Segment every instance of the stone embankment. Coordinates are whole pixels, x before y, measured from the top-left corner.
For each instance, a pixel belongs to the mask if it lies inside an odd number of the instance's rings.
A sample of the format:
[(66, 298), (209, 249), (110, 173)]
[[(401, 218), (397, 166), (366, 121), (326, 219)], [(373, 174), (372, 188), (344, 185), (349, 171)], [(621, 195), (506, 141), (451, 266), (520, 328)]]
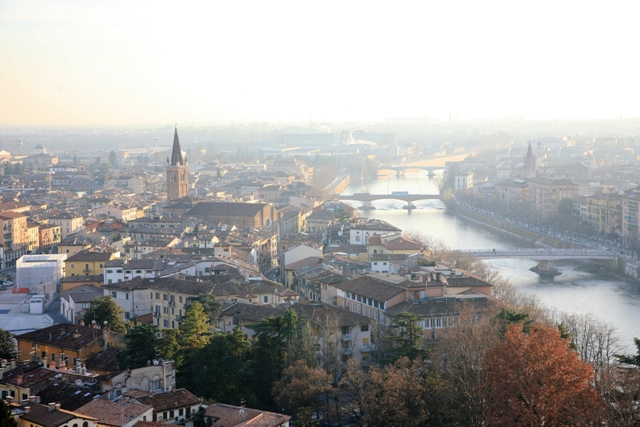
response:
[[(460, 218), (499, 233), (528, 242), (534, 245), (552, 248), (584, 248), (585, 245), (567, 240), (561, 239), (497, 218), (491, 214), (482, 213), (468, 208), (456, 202), (455, 207), (455, 214)], [(593, 260), (588, 262), (596, 264), (601, 267), (605, 266), (619, 274), (625, 275), (636, 280), (640, 280), (640, 266), (637, 260), (633, 260), (629, 258), (618, 257), (616, 261), (609, 261)]]

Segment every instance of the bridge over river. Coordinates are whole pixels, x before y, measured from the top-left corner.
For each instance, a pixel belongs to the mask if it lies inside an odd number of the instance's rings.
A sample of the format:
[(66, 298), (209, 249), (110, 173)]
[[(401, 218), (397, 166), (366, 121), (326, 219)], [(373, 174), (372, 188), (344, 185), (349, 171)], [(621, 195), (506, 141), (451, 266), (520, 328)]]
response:
[(535, 249), (512, 249), (506, 250), (482, 249), (458, 251), (453, 251), (462, 258), (467, 257), (478, 259), (495, 259), (518, 258), (529, 259), (538, 261), (538, 265), (530, 270), (544, 276), (554, 276), (560, 273), (552, 266), (552, 261), (572, 259), (589, 260), (606, 260), (613, 261), (617, 260), (617, 255), (611, 251), (586, 249), (580, 248), (566, 248), (562, 249), (548, 248), (539, 248)]
[(405, 201), (409, 204), (404, 208), (410, 210), (416, 208), (412, 204), (412, 202), (423, 200), (441, 199), (440, 194), (410, 194), (405, 191), (396, 191), (389, 194), (356, 193), (351, 195), (340, 195), (338, 200), (349, 200), (362, 202), (365, 204), (360, 208), (365, 209), (372, 209), (371, 202), (379, 200), (398, 200)]
[(578, 248), (574, 249), (543, 249), (538, 249), (505, 250), (483, 249), (456, 251), (454, 252), (462, 257), (471, 257), (479, 259), (494, 259), (517, 258), (536, 260), (548, 260), (585, 259), (595, 259), (612, 260), (616, 259), (616, 254), (610, 251), (600, 250), (582, 249)]
[(477, 153), (473, 152), (471, 153), (467, 153), (449, 156), (441, 157), (418, 161), (391, 165), (381, 165), (378, 170), (379, 173), (388, 170), (394, 171), (398, 177), (404, 172), (408, 170), (422, 170), (427, 171), (430, 176), (433, 175), (436, 170), (444, 169), (447, 163), (454, 162), (459, 162), (464, 160), (468, 157), (474, 157)]

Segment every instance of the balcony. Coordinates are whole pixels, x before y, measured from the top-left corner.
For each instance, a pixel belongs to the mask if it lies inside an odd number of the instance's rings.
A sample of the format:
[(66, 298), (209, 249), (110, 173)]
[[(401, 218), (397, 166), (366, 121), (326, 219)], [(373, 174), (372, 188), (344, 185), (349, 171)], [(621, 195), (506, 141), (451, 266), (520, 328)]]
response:
[(352, 341), (352, 334), (342, 334), (341, 340), (344, 341)]
[(364, 353), (369, 353), (377, 351), (377, 346), (374, 344), (363, 344), (361, 347), (361, 352)]
[(157, 318), (161, 317), (161, 313), (159, 312), (154, 312), (153, 315), (153, 317), (157, 317)]

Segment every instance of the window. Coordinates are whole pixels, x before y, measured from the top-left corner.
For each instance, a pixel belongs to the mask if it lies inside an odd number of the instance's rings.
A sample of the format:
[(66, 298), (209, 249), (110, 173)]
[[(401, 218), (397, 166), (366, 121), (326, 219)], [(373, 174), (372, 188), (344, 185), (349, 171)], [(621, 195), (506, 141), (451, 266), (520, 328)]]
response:
[(168, 307), (163, 307), (163, 312), (164, 314), (168, 314)]
[(166, 301), (168, 300), (168, 294), (163, 294), (163, 300)]
[(117, 293), (116, 291), (112, 291), (111, 294), (113, 298), (117, 298)]
[(268, 296), (264, 296), (264, 303), (268, 303)]
[(71, 268), (74, 269), (75, 268), (75, 264), (73, 263), (71, 263)]
[(168, 319), (164, 319), (163, 325), (168, 328)]
[(366, 325), (361, 325), (361, 332), (365, 332), (369, 331), (369, 326), (368, 324)]
[(157, 375), (155, 375), (152, 380), (152, 390), (156, 390), (160, 389), (160, 377)]
[(182, 303), (183, 303), (183, 297), (181, 296), (179, 296), (179, 302)]
[(113, 273), (113, 270), (107, 270), (107, 273)]
[(125, 296), (126, 300), (129, 300), (129, 293), (127, 293), (129, 292), (125, 293)]
[(159, 300), (160, 298), (159, 293), (156, 293), (155, 295), (155, 299)]
[(103, 263), (99, 264), (99, 268), (103, 268), (105, 266), (102, 264)]

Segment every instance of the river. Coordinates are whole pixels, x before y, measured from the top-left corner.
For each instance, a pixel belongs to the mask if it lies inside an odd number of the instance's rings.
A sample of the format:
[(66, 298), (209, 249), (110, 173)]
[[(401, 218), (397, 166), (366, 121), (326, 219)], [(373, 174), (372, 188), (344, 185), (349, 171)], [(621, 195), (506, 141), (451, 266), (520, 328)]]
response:
[[(543, 280), (528, 268), (536, 265), (536, 261), (521, 259), (503, 259), (486, 261), (499, 270), (521, 293), (535, 295), (544, 306), (568, 313), (589, 314), (617, 328), (620, 344), (632, 353), (636, 353), (632, 338), (640, 336), (640, 286), (623, 281), (613, 280), (605, 275), (588, 272), (585, 264), (570, 261), (553, 263), (562, 274), (551, 280)], [(442, 240), (452, 249), (495, 249), (530, 248), (531, 244), (510, 238), (477, 226), (445, 213), (443, 202), (436, 200), (414, 201), (416, 208), (409, 213), (403, 207), (407, 203), (395, 200), (381, 200), (373, 202), (374, 210), (360, 211), (361, 216), (384, 220), (408, 232), (418, 232)], [(438, 194), (438, 178), (430, 178), (423, 172), (414, 174), (380, 176), (377, 180), (363, 184), (355, 179), (342, 193), (368, 192), (375, 194), (389, 194), (393, 191), (407, 191), (411, 193)], [(353, 202), (352, 206), (360, 206), (360, 202)]]

